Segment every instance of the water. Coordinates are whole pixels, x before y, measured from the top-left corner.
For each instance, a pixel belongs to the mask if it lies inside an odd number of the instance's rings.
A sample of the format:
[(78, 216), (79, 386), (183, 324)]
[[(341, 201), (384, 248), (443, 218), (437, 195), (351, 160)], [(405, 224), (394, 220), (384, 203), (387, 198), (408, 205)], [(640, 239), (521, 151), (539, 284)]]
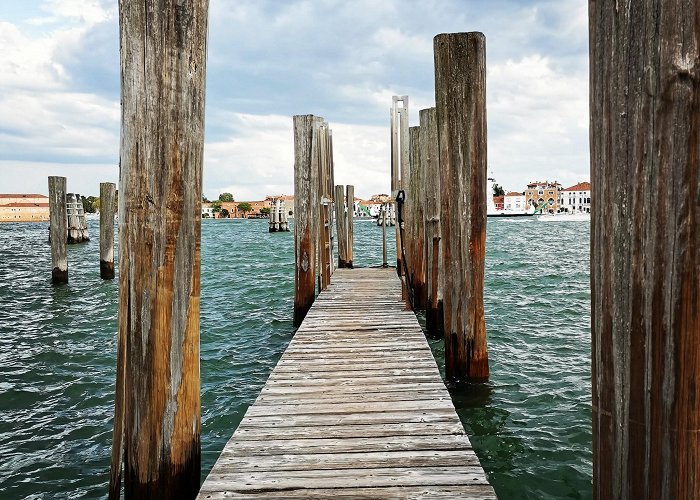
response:
[[(536, 221), (489, 220), (485, 303), (491, 366), (490, 383), (472, 386), (452, 395), (483, 465), (500, 498), (587, 498), (591, 497), (590, 366), (588, 267), (588, 226), (584, 223), (543, 224)], [(92, 220), (92, 242), (69, 247), (69, 285), (57, 287), (50, 286), (50, 260), (46, 224), (0, 224), (0, 498), (100, 498), (106, 495), (111, 441), (115, 371), (117, 281), (100, 281), (97, 223)], [(202, 463), (205, 476), (292, 337), (293, 233), (266, 233), (266, 221), (210, 220), (202, 223), (201, 371), (202, 375)], [(355, 223), (355, 265), (381, 264), (381, 229), (369, 222)], [(439, 362), (443, 352), (441, 341), (430, 341)], [(394, 254), (391, 227), (389, 261)]]

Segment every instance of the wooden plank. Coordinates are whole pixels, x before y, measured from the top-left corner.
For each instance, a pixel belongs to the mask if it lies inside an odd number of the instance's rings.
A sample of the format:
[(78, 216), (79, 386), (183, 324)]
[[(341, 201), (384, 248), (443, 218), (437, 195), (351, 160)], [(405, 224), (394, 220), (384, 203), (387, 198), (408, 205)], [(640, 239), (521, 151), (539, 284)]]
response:
[(366, 499), (389, 498), (417, 499), (432, 498), (463, 498), (496, 500), (497, 498), (491, 486), (480, 484), (473, 485), (447, 486), (387, 487), (357, 488), (332, 488), (327, 485), (323, 488), (309, 488), (287, 489), (280, 491), (272, 491), (268, 490), (256, 492), (212, 491), (203, 491), (201, 498), (212, 500), (235, 498), (263, 497), (268, 498), (316, 498), (331, 499)]

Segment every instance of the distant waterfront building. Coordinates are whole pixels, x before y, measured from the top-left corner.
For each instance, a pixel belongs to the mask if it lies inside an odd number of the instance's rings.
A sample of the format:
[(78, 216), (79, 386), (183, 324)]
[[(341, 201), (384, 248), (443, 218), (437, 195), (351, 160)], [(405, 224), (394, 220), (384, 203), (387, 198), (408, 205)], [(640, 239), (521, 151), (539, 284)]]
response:
[(589, 182), (585, 181), (576, 184), (568, 188), (564, 189), (560, 192), (560, 204), (562, 211), (571, 212), (583, 212), (590, 213), (591, 193), (591, 186)]
[(214, 218), (215, 216), (211, 203), (203, 202), (201, 208), (201, 214), (202, 218)]
[(47, 196), (39, 194), (0, 194), (0, 222), (43, 222), (49, 220), (49, 200)]
[(527, 209), (526, 201), (526, 197), (524, 192), (507, 192), (504, 197), (504, 209), (507, 211), (522, 211)]
[(559, 208), (559, 193), (561, 189), (561, 185), (557, 182), (543, 181), (536, 181), (528, 184), (525, 192), (526, 208), (529, 208), (533, 204), (539, 206), (546, 202), (549, 206), (545, 211), (552, 213), (557, 212)]
[(493, 196), (493, 200), (496, 210), (500, 211), (504, 210), (504, 196)]

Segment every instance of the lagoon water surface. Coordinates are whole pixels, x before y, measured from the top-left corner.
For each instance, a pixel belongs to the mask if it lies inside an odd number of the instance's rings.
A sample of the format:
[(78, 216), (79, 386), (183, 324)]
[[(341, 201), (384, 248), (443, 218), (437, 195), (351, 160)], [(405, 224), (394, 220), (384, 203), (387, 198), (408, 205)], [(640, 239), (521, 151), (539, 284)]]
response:
[[(490, 383), (469, 386), (452, 394), (462, 421), (499, 498), (591, 498), (589, 226), (586, 222), (539, 223), (535, 220), (488, 220), (485, 302), (491, 374)], [(47, 223), (0, 224), (0, 498), (102, 498), (106, 496), (111, 442), (115, 374), (117, 282), (99, 279), (98, 222), (93, 220), (90, 227), (93, 241), (69, 247), (69, 285), (55, 287), (50, 284), (50, 250), (47, 243)], [(294, 233), (268, 233), (266, 220), (204, 220), (202, 224), (201, 346), (203, 479), (263, 384), (292, 336)], [(381, 228), (370, 222), (356, 222), (354, 257), (357, 266), (381, 265)], [(430, 341), (440, 366), (443, 353), (441, 340)], [(391, 227), (389, 256), (395, 255)]]

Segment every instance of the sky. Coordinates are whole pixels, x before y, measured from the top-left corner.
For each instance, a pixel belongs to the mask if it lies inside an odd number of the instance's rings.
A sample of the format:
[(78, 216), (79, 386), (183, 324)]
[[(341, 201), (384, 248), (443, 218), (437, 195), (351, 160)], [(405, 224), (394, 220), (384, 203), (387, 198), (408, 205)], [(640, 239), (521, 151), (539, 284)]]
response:
[[(434, 106), (433, 36), (444, 32), (482, 31), (486, 37), (488, 157), (489, 173), (507, 190), (523, 191), (528, 181), (557, 180), (566, 187), (589, 178), (588, 133), (588, 33), (586, 0), (353, 0), (210, 0), (203, 193), (212, 200), (222, 192), (231, 192), (237, 200), (255, 200), (271, 194), (293, 194), (293, 114), (313, 114), (325, 117), (333, 131), (336, 184), (354, 184), (357, 197), (389, 192), (389, 111), (392, 95), (409, 95), (409, 125), (418, 125), (418, 110)], [(47, 193), (47, 175), (67, 176), (68, 191), (97, 196), (100, 182), (118, 182), (120, 118), (118, 0), (0, 0), (0, 192)]]

